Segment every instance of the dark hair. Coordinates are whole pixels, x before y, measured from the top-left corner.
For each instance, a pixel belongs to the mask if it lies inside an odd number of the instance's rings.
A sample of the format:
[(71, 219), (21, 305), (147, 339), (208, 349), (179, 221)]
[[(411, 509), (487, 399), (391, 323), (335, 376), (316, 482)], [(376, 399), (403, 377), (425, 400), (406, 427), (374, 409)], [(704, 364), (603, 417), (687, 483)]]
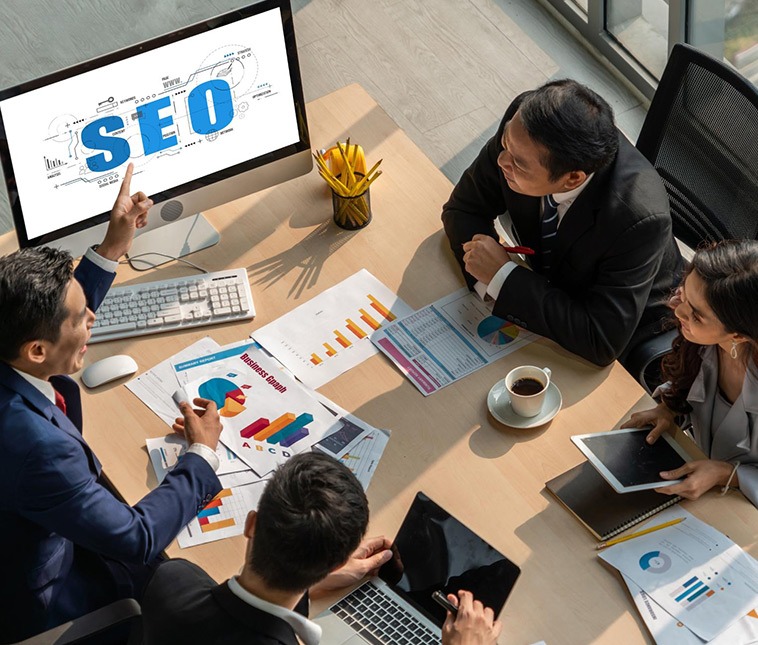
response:
[(64, 304), (66, 290), (73, 276), (73, 262), (70, 253), (46, 247), (21, 249), (0, 259), (0, 360), (11, 361), (17, 358), (23, 344), (29, 341), (41, 339), (56, 342), (60, 335), (62, 325), (69, 314)]
[(551, 81), (530, 93), (521, 103), (518, 110), (521, 120), (530, 138), (548, 150), (548, 154), (541, 161), (548, 171), (552, 181), (569, 172), (581, 170), (589, 174), (609, 165), (617, 154), (619, 135), (614, 123), (613, 110), (603, 98), (585, 86), (571, 79)]
[[(754, 369), (758, 363), (758, 240), (727, 240), (699, 249), (695, 254), (685, 276), (694, 271), (703, 280), (705, 287), (705, 299), (716, 317), (728, 333), (737, 333), (748, 339), (741, 356), (747, 367)], [(688, 412), (686, 397), (699, 371), (701, 363), (700, 346), (686, 340), (680, 333), (672, 345), (673, 351), (664, 357), (661, 364), (664, 378), (672, 384), (662, 397), (667, 406), (677, 412)]]
[(365, 533), (369, 517), (368, 502), (359, 481), (343, 464), (324, 454), (313, 452), (295, 455), (277, 469), (261, 496), (252, 547), (250, 566), (272, 588), (283, 591), (301, 591), (310, 587), (346, 561), (359, 544)]

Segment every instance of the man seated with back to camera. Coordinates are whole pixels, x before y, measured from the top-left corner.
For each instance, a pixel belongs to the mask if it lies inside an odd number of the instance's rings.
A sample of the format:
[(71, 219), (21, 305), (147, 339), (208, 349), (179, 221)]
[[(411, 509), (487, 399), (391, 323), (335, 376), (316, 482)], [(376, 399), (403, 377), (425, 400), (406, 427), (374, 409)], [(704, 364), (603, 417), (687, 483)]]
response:
[[(559, 345), (600, 366), (625, 358), (625, 349), (660, 332), (660, 321), (666, 317), (666, 300), (682, 272), (682, 259), (674, 240), (667, 193), (656, 171), (615, 126), (612, 109), (598, 94), (573, 80), (559, 80), (518, 96), (509, 106), (494, 137), (490, 139), (456, 185), (442, 213), (445, 231), (469, 287), (495, 300), (493, 314), (556, 341)], [(493, 219), (507, 212), (516, 242), (535, 251), (523, 264), (498, 243)]]
[[(240, 574), (219, 585), (198, 566), (181, 559), (167, 561), (159, 566), (146, 588), (142, 606), (145, 645), (183, 645), (189, 642), (222, 642), (228, 645), (297, 645), (299, 639), (305, 645), (317, 645), (321, 637), (321, 627), (307, 619), (309, 599), (355, 584), (367, 575), (376, 575), (380, 566), (392, 558), (391, 543), (383, 537), (363, 539), (369, 520), (368, 502), (360, 483), (344, 465), (328, 456), (314, 452), (294, 456), (276, 471), (263, 492), (257, 510), (249, 512), (243, 532), (248, 539), (245, 561)], [(442, 644), (447, 645), (494, 645), (501, 630), (501, 623), (467, 591), (460, 591), (460, 599), (450, 594), (449, 599), (460, 607), (456, 619), (449, 612), (442, 633)]]
[(89, 249), (75, 270), (69, 253), (49, 248), (27, 248), (0, 258), (0, 477), (2, 529), (0, 533), (0, 550), (5, 556), (0, 594), (0, 643), (14, 642), (77, 617), (124, 597), (138, 598), (164, 549), (188, 521), (222, 488), (216, 474), (218, 459), (214, 451), (222, 427), (214, 404), (197, 398), (195, 402), (203, 408), (196, 413), (189, 404), (183, 404), (181, 429), (191, 445), (186, 454), (158, 487), (132, 507), (118, 499), (104, 482), (100, 463), (82, 436), (82, 411), (79, 387), (68, 375), (81, 370), (96, 311), (115, 277), (118, 259), (130, 249), (136, 228), (144, 226), (152, 202), (141, 192), (129, 195), (133, 168), (130, 163), (114, 205), (104, 242), (95, 250)]

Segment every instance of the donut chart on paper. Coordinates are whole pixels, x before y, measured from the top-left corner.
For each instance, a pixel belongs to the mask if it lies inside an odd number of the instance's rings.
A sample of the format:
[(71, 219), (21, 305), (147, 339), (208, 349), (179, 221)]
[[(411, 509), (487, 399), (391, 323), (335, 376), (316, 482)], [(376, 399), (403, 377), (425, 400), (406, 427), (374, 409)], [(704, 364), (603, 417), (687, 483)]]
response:
[(651, 573), (664, 573), (670, 569), (672, 564), (671, 558), (666, 554), (659, 551), (653, 551), (646, 553), (640, 558), (639, 563), (640, 568)]
[(480, 322), (477, 328), (477, 335), (486, 342), (493, 345), (505, 345), (516, 339), (519, 335), (519, 327), (496, 316), (489, 316)]

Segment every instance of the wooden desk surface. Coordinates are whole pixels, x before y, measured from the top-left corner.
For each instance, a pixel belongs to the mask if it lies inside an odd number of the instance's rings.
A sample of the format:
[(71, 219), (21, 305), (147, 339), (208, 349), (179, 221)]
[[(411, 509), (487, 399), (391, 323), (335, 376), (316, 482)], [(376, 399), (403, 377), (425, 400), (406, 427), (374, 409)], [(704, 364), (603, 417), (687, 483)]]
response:
[[(569, 441), (569, 435), (611, 429), (627, 417), (630, 410), (650, 402), (636, 382), (617, 364), (601, 370), (543, 339), (425, 399), (383, 356), (376, 356), (321, 388), (324, 394), (371, 424), (391, 429), (393, 434), (368, 492), (372, 516), (369, 533), (393, 536), (418, 489), (427, 493), (522, 567), (521, 577), (500, 618), (505, 622), (501, 643), (639, 643), (652, 642), (621, 582), (597, 561), (593, 537), (544, 491), (544, 482), (581, 461), (581, 455)], [(211, 270), (247, 266), (258, 314), (255, 321), (92, 345), (88, 361), (123, 352), (134, 356), (143, 372), (206, 334), (223, 344), (245, 338), (249, 333), (365, 267), (415, 308), (444, 296), (464, 284), (441, 229), (440, 212), (452, 185), (360, 86), (353, 85), (308, 104), (308, 116), (313, 148), (325, 147), (348, 136), (364, 146), (370, 163), (382, 157), (384, 174), (371, 188), (373, 223), (356, 233), (340, 231), (331, 222), (331, 199), (315, 170), (307, 176), (215, 209), (206, 214), (222, 234), (221, 244), (193, 255), (191, 260)], [(106, 472), (128, 503), (136, 503), (156, 482), (144, 446), (145, 437), (166, 435), (167, 428), (120, 383), (91, 393), (84, 392), (85, 436), (104, 465)], [(528, 432), (500, 426), (487, 412), (486, 395), (493, 383), (518, 364), (548, 365), (563, 396), (563, 409), (549, 425)], [(758, 557), (756, 509), (737, 493), (721, 499), (713, 493), (686, 508), (727, 534)], [(197, 562), (219, 581), (237, 572), (243, 560), (244, 538), (238, 537), (184, 550), (173, 544), (168, 553)], [(122, 267), (117, 282), (128, 283), (185, 275), (187, 270), (178, 265), (141, 275)], [(15, 247), (15, 239), (7, 235), (0, 243), (2, 253)]]

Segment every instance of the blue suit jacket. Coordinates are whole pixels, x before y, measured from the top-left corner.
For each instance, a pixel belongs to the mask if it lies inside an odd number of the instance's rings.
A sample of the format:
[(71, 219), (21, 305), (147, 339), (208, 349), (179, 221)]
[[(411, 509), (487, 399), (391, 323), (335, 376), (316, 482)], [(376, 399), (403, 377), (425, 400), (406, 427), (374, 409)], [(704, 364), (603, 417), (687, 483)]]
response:
[[(186, 454), (160, 485), (132, 508), (118, 499), (101, 479), (101, 465), (81, 435), (81, 405), (78, 385), (67, 376), (50, 379), (67, 401), (67, 416), (5, 363), (0, 362), (0, 551), (3, 555), (3, 573), (0, 585), (0, 643), (21, 639), (104, 605), (120, 597), (139, 596), (147, 572), (180, 529), (221, 489), (220, 481), (205, 460), (194, 454)], [(100, 305), (114, 277), (84, 258), (74, 274), (83, 286), (91, 309)]]

